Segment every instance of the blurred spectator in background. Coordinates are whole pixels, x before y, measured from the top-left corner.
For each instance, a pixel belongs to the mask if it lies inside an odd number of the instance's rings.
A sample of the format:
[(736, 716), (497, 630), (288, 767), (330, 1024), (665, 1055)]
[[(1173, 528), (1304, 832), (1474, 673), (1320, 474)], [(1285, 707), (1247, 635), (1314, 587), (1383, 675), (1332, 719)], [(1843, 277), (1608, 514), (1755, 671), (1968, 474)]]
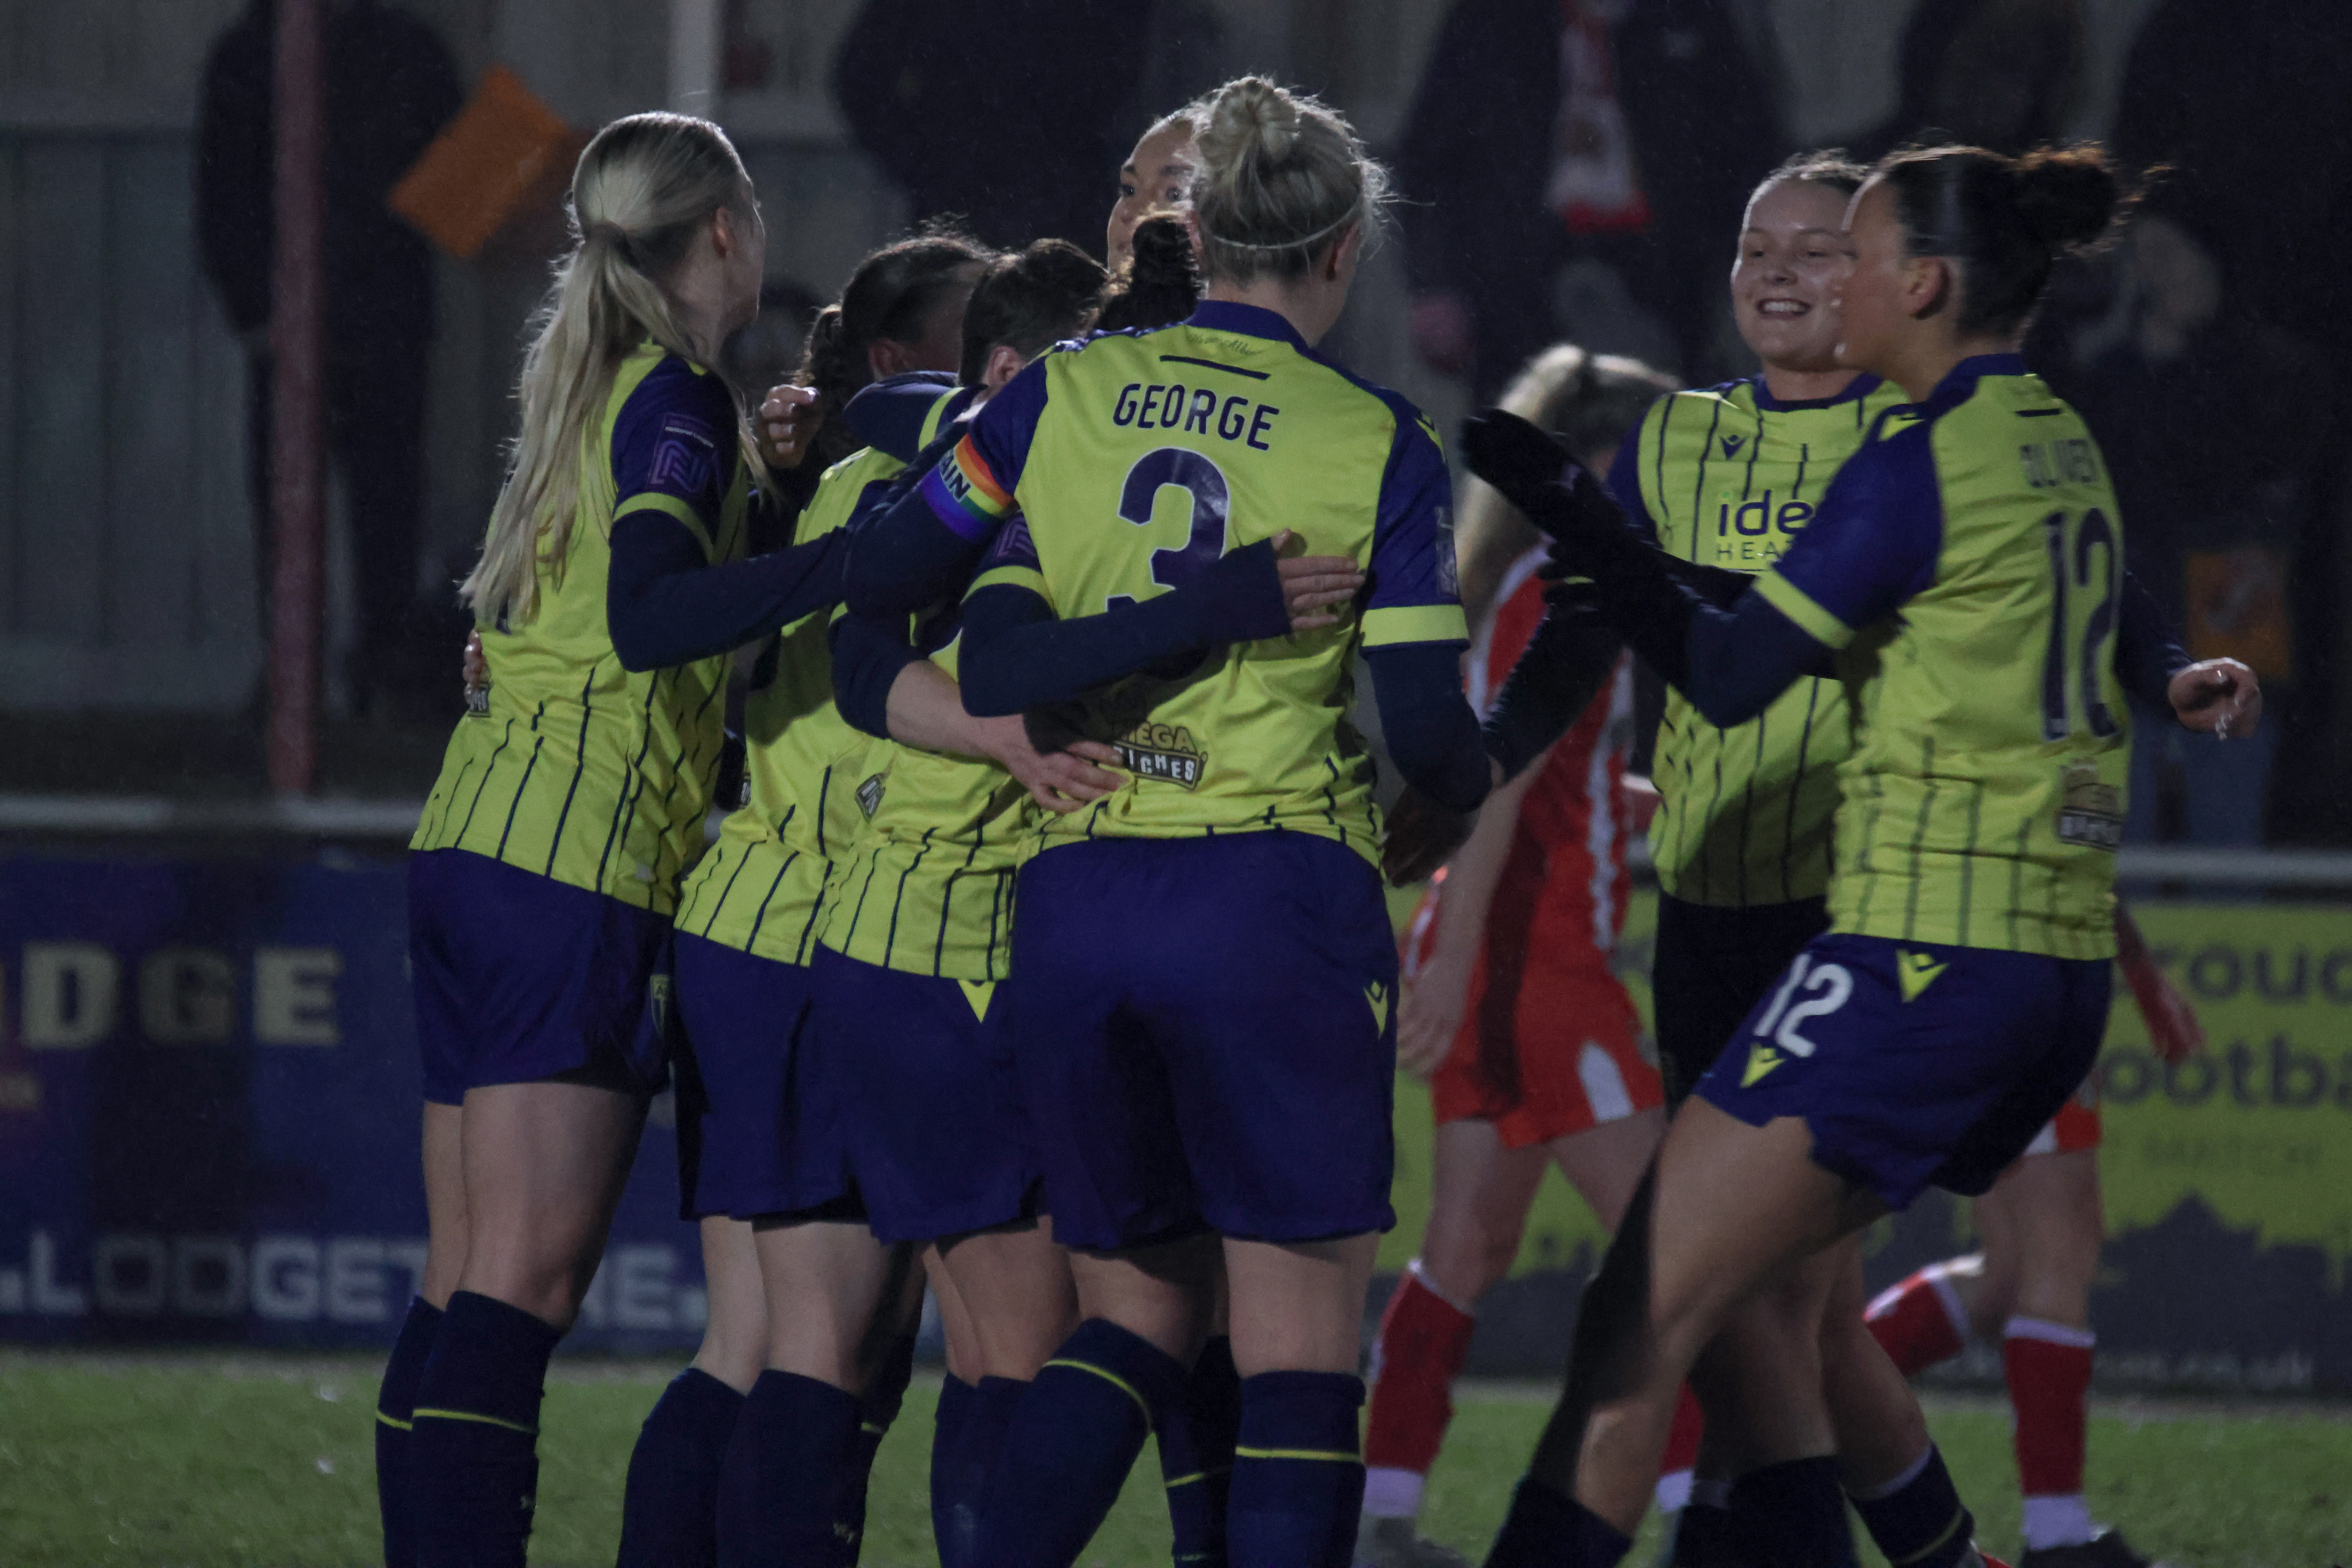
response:
[(1916, 141), (1979, 145), (2011, 154), (2063, 136), (2081, 90), (2085, 54), (2084, 21), (2081, 0), (1923, 0), (1905, 28), (1899, 63), (1900, 100), (1893, 117), (1856, 146), (1856, 153), (1871, 159), (1895, 146)]
[(1436, 370), (1469, 377), (1475, 397), (1487, 401), (1517, 366), (1558, 337), (1680, 368), (1685, 376), (1712, 374), (1720, 277), (1730, 258), (1720, 240), (1726, 218), (1782, 153), (1765, 82), (1726, 0), (1460, 0), (1446, 18), (1426, 66), (1395, 162), (1404, 205), (1414, 348)]
[(834, 64), (834, 92), (855, 140), (909, 196), (916, 223), (944, 214), (961, 214), (977, 237), (997, 248), (1015, 248), (1039, 237), (1063, 237), (1094, 249), (1109, 186), (1135, 128), (1121, 121), (1141, 74), (1155, 5), (1141, 0), (869, 0), (844, 39)]
[[(348, 679), (362, 711), (380, 711), (385, 698), (409, 692), (427, 700), (446, 695), (451, 618), (415, 615), (420, 565), (424, 417), (428, 352), (435, 323), (433, 263), (425, 239), (386, 209), (385, 195), (459, 108), (463, 97), (452, 56), (427, 26), (404, 11), (371, 0), (336, 0), (326, 16), (326, 436), (348, 497), (358, 628)], [(274, 226), (274, 5), (255, 0), (215, 43), (205, 70), (198, 129), (196, 216), (204, 266), (248, 353), (248, 471), (257, 520), (265, 637), (274, 538), (269, 511), (270, 349)]]
[[(2114, 264), (2116, 303), (2106, 320), (2076, 339), (2080, 362), (2052, 374), (2094, 429), (2110, 468), (2135, 571), (2169, 610), (2193, 658), (2236, 657), (2255, 668), (2268, 691), (2280, 692), (2294, 671), (2286, 578), (2311, 500), (2316, 441), (2326, 426), (2326, 370), (2286, 338), (2228, 308), (2227, 277), (2211, 247), (2188, 222), (2158, 206), (2139, 217)], [(2221, 743), (2147, 714), (2136, 727), (2127, 837), (2144, 842), (2179, 835), (2198, 845), (2252, 845), (2262, 841), (2263, 808), (2279, 725)]]
[(2315, 0), (2161, 0), (2144, 23), (2129, 56), (2111, 144), (2129, 166), (2169, 165), (2168, 202), (2207, 237), (2243, 310), (2331, 352), (2352, 346), (2352, 324), (2343, 310), (2352, 290), (2336, 254), (2352, 213), (2352, 109), (2347, 109), (2346, 62), (2352, 58), (2352, 5)]
[[(2277, 718), (2271, 816), (2274, 836), (2299, 842), (2352, 832), (2352, 795), (2340, 784), (2352, 762), (2352, 692), (2345, 689), (2345, 499), (2352, 480), (2342, 437), (2349, 414), (2343, 367), (2352, 361), (2352, 281), (2337, 254), (2352, 220), (2352, 101), (2346, 94), (2346, 60), (2352, 58), (2352, 5), (2324, 0), (2160, 0), (2149, 10), (2129, 53), (2110, 143), (2129, 166), (2168, 165), (2159, 188), (2163, 207), (2217, 264), (2224, 296), (2220, 320), (2266, 329), (2269, 342), (2284, 336), (2321, 372), (2259, 382), (2264, 414), (2305, 431), (2303, 510), (2275, 549), (2291, 553), (2286, 587), (2297, 646), (2296, 681)], [(2123, 434), (2095, 421), (2103, 443)]]

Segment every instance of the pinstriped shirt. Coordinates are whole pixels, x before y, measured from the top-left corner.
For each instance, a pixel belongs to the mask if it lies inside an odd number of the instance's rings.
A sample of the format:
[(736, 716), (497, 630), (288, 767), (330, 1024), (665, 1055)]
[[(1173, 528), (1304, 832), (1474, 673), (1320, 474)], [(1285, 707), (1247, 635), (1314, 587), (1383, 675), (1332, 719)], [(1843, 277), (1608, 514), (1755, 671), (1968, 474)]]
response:
[[(1679, 691), (1669, 691), (1654, 754), (1653, 777), (1662, 800), (1651, 828), (1651, 854), (1664, 891), (1685, 901), (1724, 907), (1775, 904), (1826, 895), (1834, 866), (1833, 828), (1840, 795), (1836, 771), (1853, 743), (1844, 692), (1834, 680), (1802, 678), (1756, 719), (1727, 730), (1710, 724)], [(1761, 574), (1774, 565), (1807, 523), (1837, 471), (1864, 445), (1879, 413), (1904, 402), (1899, 389), (1864, 375), (1834, 399), (1791, 403), (1774, 399), (1758, 377), (1663, 396), (1627, 437), (1609, 475), (1612, 493), (1663, 550), (1703, 564)]]

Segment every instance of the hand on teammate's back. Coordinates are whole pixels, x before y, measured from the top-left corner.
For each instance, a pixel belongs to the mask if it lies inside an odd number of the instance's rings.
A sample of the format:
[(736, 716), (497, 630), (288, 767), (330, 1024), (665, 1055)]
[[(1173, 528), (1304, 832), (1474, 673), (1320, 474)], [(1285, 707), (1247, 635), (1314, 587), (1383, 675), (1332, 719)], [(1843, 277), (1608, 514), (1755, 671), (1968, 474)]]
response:
[(1409, 785), (1388, 814), (1382, 855), (1382, 873), (1391, 886), (1405, 887), (1426, 879), (1444, 865), (1467, 837), (1475, 820), (1475, 813), (1458, 813), (1441, 805)]
[(761, 454), (772, 469), (796, 469), (824, 420), (814, 388), (787, 384), (772, 388), (761, 405), (756, 423)]
[(1270, 542), (1277, 559), (1276, 569), (1293, 633), (1334, 626), (1339, 618), (1337, 610), (1362, 588), (1366, 577), (1350, 556), (1299, 556), (1284, 559), (1286, 552), (1301, 543), (1296, 531), (1286, 529), (1275, 534)]
[(461, 664), (465, 692), (470, 698), (488, 685), (488, 674), (486, 657), (478, 630), (469, 631), (464, 648)]
[(1125, 776), (1096, 764), (1117, 764), (1119, 759), (1116, 749), (1098, 742), (1073, 738), (1056, 745), (1040, 746), (1023, 715), (973, 720), (987, 755), (1008, 771), (1043, 808), (1058, 814), (1075, 811), (1112, 793), (1127, 782)]
[(2179, 721), (2190, 730), (2213, 733), (2220, 740), (2252, 734), (2259, 725), (2263, 704), (2258, 678), (2252, 668), (2235, 658), (2200, 660), (2183, 668), (2173, 677), (2167, 691)]

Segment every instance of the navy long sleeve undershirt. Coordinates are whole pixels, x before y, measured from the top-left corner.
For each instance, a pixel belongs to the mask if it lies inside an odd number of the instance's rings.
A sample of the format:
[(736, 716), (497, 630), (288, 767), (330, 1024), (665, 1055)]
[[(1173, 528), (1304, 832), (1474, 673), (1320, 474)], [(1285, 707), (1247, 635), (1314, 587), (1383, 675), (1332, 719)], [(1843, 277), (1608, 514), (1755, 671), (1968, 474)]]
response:
[[(1185, 588), (1102, 615), (1057, 621), (1044, 597), (1014, 584), (982, 587), (965, 602), (961, 673), (966, 710), (981, 717), (1016, 712), (1069, 700), (1155, 664), (1226, 642), (1282, 635), (1288, 626), (1269, 545), (1262, 542), (1225, 556), (1210, 573)], [(1386, 645), (1365, 650), (1390, 754), (1402, 777), (1440, 805), (1455, 811), (1474, 810), (1487, 792), (1489, 773), (1477, 723), (1460, 690), (1459, 643)], [(1234, 586), (1213, 585), (1222, 571)]]
[(624, 668), (634, 672), (666, 668), (730, 651), (840, 600), (846, 541), (840, 532), (742, 562), (709, 565), (700, 542), (685, 524), (664, 513), (640, 510), (616, 520), (612, 537), (605, 616), (613, 647)]
[(1408, 784), (1440, 805), (1457, 813), (1474, 810), (1488, 794), (1491, 774), (1477, 721), (1462, 691), (1460, 665), (1461, 643), (1392, 643), (1363, 650), (1370, 672), (1384, 740), (1391, 761)]
[(835, 619), (829, 632), (836, 710), (855, 729), (879, 738), (889, 739), (887, 699), (901, 671), (921, 657), (910, 643), (908, 617), (872, 618), (851, 613)]
[(1271, 542), (1262, 542), (1228, 553), (1184, 587), (1110, 612), (1065, 620), (1055, 618), (1048, 602), (1027, 587), (1002, 583), (980, 588), (966, 600), (963, 614), (964, 642), (959, 664), (966, 710), (978, 717), (1000, 716), (1071, 699), (1164, 661), (1227, 643), (1285, 636), (1290, 626)]

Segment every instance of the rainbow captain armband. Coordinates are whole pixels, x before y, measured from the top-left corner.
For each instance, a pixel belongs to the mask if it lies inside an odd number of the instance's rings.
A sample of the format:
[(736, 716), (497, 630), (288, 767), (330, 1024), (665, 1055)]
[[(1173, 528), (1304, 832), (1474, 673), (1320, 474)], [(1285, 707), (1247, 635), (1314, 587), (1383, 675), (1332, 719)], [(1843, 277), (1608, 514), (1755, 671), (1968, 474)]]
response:
[(921, 482), (921, 494), (941, 522), (959, 536), (976, 542), (987, 539), (1014, 506), (1013, 494), (999, 483), (987, 462), (966, 435)]

